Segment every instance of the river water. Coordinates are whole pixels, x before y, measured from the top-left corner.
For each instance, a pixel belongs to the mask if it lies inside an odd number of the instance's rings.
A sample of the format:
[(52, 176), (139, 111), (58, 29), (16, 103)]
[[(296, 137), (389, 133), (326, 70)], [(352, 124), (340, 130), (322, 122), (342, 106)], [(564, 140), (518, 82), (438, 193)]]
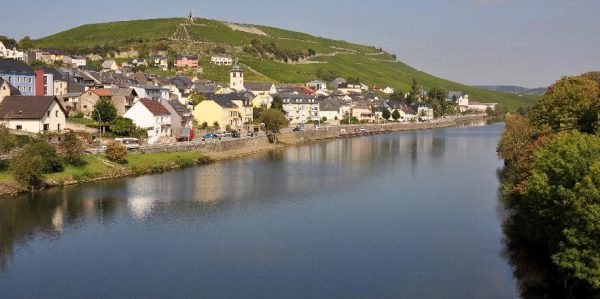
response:
[(51, 190), (0, 201), (0, 298), (517, 298), (517, 290), (510, 266), (503, 257), (501, 219), (497, 196), (499, 183), (496, 173), (502, 164), (494, 152), (503, 125), (495, 125), (400, 133), (318, 142), (230, 161), (161, 174)]

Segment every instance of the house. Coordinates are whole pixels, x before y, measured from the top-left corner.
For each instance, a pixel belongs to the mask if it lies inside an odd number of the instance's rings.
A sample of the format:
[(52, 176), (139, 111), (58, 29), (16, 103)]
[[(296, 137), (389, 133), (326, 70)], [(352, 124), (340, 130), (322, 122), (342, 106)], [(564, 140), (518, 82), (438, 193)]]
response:
[(9, 96), (4, 98), (0, 107), (0, 122), (12, 129), (35, 133), (55, 131), (59, 132), (65, 128), (66, 124), (66, 112), (59, 102), (57, 98), (53, 96)]
[(134, 67), (148, 67), (148, 63), (146, 59), (142, 58), (136, 58), (132, 60), (130, 60), (128, 64)]
[(189, 94), (194, 88), (194, 83), (186, 76), (182, 75), (178, 75), (169, 79), (169, 82), (174, 85), (175, 85), (178, 90), (179, 90), (181, 94)]
[(345, 94), (358, 93), (358, 94), (362, 93), (363, 89), (363, 84), (356, 84), (342, 83), (337, 85), (337, 90)]
[(366, 122), (370, 123), (374, 122), (375, 116), (371, 108), (371, 106), (367, 101), (361, 100), (363, 101), (358, 101), (355, 103), (353, 103), (352, 112), (352, 116), (356, 118), (359, 122)]
[(292, 93), (288, 94), (280, 94), (283, 102), (283, 108), (287, 118), (290, 122), (290, 124), (304, 124), (310, 121), (320, 121), (319, 114), (319, 102), (317, 102), (315, 97), (307, 95), (301, 94)]
[(52, 64), (55, 62), (62, 62), (65, 56), (64, 52), (50, 49), (51, 50), (43, 50), (41, 56), (41, 61), (42, 61), (47, 64)]
[(18, 51), (15, 46), (11, 49), (7, 47), (1, 42), (0, 43), (0, 58), (8, 59), (12, 59), (21, 61), (24, 60), (24, 52), (20, 51)]
[(35, 75), (35, 96), (52, 96), (54, 92), (54, 81), (52, 73), (45, 73), (44, 69), (40, 68), (34, 71)]
[(151, 144), (157, 143), (162, 138), (172, 136), (171, 123), (171, 114), (167, 108), (159, 101), (145, 99), (141, 99), (134, 104), (123, 116), (123, 117), (131, 119), (136, 126), (136, 127), (147, 130), (148, 139), (148, 143)]
[(210, 126), (217, 124), (220, 130), (225, 130), (228, 126), (231, 128), (239, 128), (242, 126), (243, 122), (240, 115), (239, 106), (231, 100), (231, 94), (225, 95), (214, 95), (198, 104), (194, 107), (193, 112), (194, 119), (200, 124), (206, 123)]
[(216, 65), (231, 65), (233, 64), (233, 60), (231, 56), (230, 55), (222, 54), (216, 54), (211, 57), (211, 63), (215, 64)]
[(134, 88), (100, 88), (98, 89), (90, 89), (80, 95), (77, 101), (76, 109), (84, 114), (85, 116), (90, 117), (97, 102), (102, 98), (109, 99), (113, 104), (117, 110), (117, 115), (123, 116), (126, 112), (133, 104), (135, 99), (138, 95)]
[(174, 62), (175, 67), (179, 69), (190, 68), (198, 68), (199, 66), (199, 61), (197, 56), (177, 56), (175, 59), (175, 64)]
[(469, 110), (477, 112), (486, 112), (488, 108), (489, 108), (495, 111), (498, 104), (499, 103), (487, 103), (473, 102), (467, 106)]
[(274, 83), (249, 82), (244, 82), (243, 85), (245, 90), (249, 91), (250, 92), (256, 96), (259, 95), (272, 95), (277, 93), (277, 90)]
[(4, 98), (10, 96), (17, 96), (21, 95), (20, 91), (8, 82), (1, 78), (0, 79), (0, 104), (1, 104)]
[(387, 86), (387, 87), (381, 90), (384, 94), (390, 95), (394, 93), (395, 92), (394, 88)]
[(327, 123), (336, 124), (338, 120), (339, 120), (343, 117), (342, 108), (342, 101), (331, 98), (319, 101), (319, 117), (321, 120), (325, 118)]
[(113, 60), (107, 60), (102, 63), (102, 69), (105, 70), (109, 70), (114, 71), (118, 70), (118, 66), (117, 63)]
[(27, 96), (31, 96), (35, 95), (35, 74), (33, 70), (26, 64), (20, 61), (9, 59), (0, 59), (0, 78), (1, 78), (7, 81), (21, 92), (22, 95)]
[(273, 97), (271, 95), (265, 94), (261, 94), (256, 96), (251, 100), (253, 107), (260, 108), (258, 107), (263, 107), (270, 108), (273, 101)]
[(49, 91), (50, 95), (60, 96), (67, 93), (67, 86), (68, 82), (64, 76), (60, 71), (55, 68), (49, 67), (41, 67), (42, 71), (43, 69), (44, 74), (50, 74), (52, 75), (53, 83), (53, 90)]
[(183, 105), (179, 101), (175, 100), (160, 100), (160, 103), (170, 112), (171, 118), (171, 131), (173, 136), (179, 136), (182, 128), (192, 128), (193, 117), (190, 111)]
[(325, 90), (327, 89), (327, 83), (323, 81), (315, 80), (307, 83), (306, 82), (306, 86), (316, 91)]
[(462, 106), (464, 107), (469, 106), (469, 98), (468, 94), (462, 92), (456, 91), (450, 91), (447, 96), (446, 99), (447, 101), (451, 101), (457, 104), (459, 107)]
[(87, 64), (86, 58), (72, 55), (65, 55), (63, 58), (63, 62), (66, 66), (67, 65), (75, 67), (79, 67), (86, 66)]
[(168, 59), (165, 57), (161, 56), (157, 56), (157, 57), (152, 58), (153, 66), (156, 67), (160, 68), (161, 70), (166, 71), (168, 70)]
[(415, 103), (411, 105), (412, 110), (414, 110), (419, 120), (424, 121), (429, 121), (434, 119), (434, 110), (425, 103)]
[(331, 82), (331, 84), (332, 86), (337, 89), (339, 86), (339, 85), (348, 82), (343, 78), (337, 78), (335, 79)]
[(408, 107), (405, 107), (399, 110), (400, 116), (399, 120), (402, 121), (412, 121), (417, 118), (417, 112), (415, 112), (412, 108)]

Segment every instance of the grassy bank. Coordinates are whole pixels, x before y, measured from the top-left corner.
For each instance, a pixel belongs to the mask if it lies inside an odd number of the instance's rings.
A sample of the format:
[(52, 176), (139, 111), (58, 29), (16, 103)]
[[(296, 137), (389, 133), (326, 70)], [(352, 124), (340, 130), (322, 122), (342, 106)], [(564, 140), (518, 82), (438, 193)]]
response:
[[(213, 160), (197, 151), (189, 152), (175, 152), (153, 153), (146, 154), (138, 153), (130, 153), (127, 158), (128, 163), (124, 164), (119, 164), (111, 162), (105, 159), (103, 155), (87, 155), (84, 157), (86, 164), (80, 167), (70, 166), (72, 165), (65, 166), (64, 172), (47, 174), (45, 177), (45, 183), (49, 186), (58, 186), (99, 180), (126, 176), (159, 173), (172, 169), (189, 167), (194, 165), (210, 163)], [(9, 194), (25, 191), (13, 178), (12, 173), (8, 170), (0, 171), (0, 194)]]

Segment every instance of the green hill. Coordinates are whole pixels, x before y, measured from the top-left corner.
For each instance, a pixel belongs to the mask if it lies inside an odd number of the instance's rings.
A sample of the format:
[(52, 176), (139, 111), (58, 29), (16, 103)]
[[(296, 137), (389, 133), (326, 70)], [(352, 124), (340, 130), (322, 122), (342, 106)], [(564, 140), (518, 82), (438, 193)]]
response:
[[(239, 58), (248, 72), (248, 80), (271, 81), (282, 83), (303, 83), (317, 78), (317, 72), (333, 74), (348, 78), (357, 78), (370, 85), (375, 84), (388, 85), (406, 92), (412, 83), (412, 78), (416, 78), (425, 90), (435, 86), (469, 93), (472, 101), (489, 102), (500, 102), (513, 111), (519, 107), (532, 105), (540, 97), (529, 95), (520, 95), (484, 90), (435, 77), (398, 61), (390, 54), (372, 47), (264, 26), (244, 25), (233, 30), (231, 25), (219, 21), (203, 19), (196, 19), (194, 24), (186, 28), (192, 42), (180, 42), (168, 40), (184, 19), (152, 19), (84, 25), (36, 40), (36, 47), (63, 50), (69, 52), (83, 54), (96, 53), (107, 57), (114, 53), (133, 49), (145, 54), (160, 51), (168, 52), (172, 56), (176, 54), (199, 54), (204, 68), (203, 78), (220, 81), (228, 81), (228, 67), (209, 65), (210, 53), (223, 51)], [(284, 63), (281, 57), (308, 56), (311, 52), (316, 55), (302, 59), (300, 63)]]

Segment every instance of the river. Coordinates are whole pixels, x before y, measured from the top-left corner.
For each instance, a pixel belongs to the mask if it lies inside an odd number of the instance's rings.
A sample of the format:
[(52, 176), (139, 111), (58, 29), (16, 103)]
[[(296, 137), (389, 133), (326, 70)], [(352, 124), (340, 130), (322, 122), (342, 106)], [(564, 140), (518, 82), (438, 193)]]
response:
[(0, 298), (517, 298), (518, 294), (511, 268), (503, 255), (501, 213), (498, 201), (498, 171), (503, 165), (494, 152), (503, 124), (397, 133), (306, 144), (239, 159), (157, 175), (129, 178), (50, 190), (0, 201)]

